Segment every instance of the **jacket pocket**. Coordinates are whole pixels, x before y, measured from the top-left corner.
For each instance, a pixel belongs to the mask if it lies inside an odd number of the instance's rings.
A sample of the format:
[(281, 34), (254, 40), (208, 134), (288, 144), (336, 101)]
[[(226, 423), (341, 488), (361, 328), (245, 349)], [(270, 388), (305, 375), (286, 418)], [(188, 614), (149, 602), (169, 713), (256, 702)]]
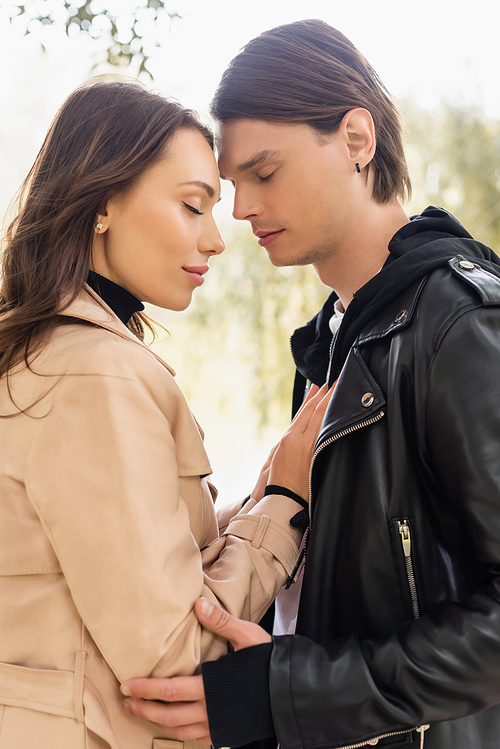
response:
[(418, 619), (425, 611), (425, 604), (423, 592), (420, 557), (418, 545), (418, 537), (415, 525), (414, 519), (410, 517), (404, 517), (391, 520), (391, 528), (396, 557), (399, 580), (406, 611), (409, 618)]
[(21, 749), (35, 746), (39, 749), (85, 749), (93, 744), (87, 742), (87, 734), (85, 725), (70, 718), (43, 712), (33, 709), (14, 707), (2, 705), (3, 718), (0, 730), (0, 749)]
[[(84, 657), (78, 657), (85, 652), (80, 650), (76, 657), (77, 668), (73, 671), (29, 668), (8, 663), (0, 663), (0, 703), (4, 708), (3, 720), (0, 733), (0, 749), (8, 749), (32, 745), (33, 736), (44, 738), (36, 745), (41, 749), (90, 749), (93, 745), (88, 737), (90, 732), (96, 734), (111, 749), (119, 749), (109, 718), (107, 709), (97, 689), (84, 675)], [(59, 743), (59, 737), (63, 737), (63, 743)]]

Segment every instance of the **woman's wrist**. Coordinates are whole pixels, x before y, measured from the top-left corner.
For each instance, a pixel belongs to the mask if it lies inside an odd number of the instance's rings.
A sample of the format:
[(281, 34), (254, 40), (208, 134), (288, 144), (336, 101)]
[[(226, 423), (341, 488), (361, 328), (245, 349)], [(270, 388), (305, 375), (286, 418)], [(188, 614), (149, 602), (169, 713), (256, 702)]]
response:
[(264, 496), (275, 495), (281, 495), (289, 497), (303, 507), (306, 508), (308, 507), (308, 502), (294, 491), (286, 487), (279, 485), (274, 484), (270, 484), (266, 486), (264, 492)]

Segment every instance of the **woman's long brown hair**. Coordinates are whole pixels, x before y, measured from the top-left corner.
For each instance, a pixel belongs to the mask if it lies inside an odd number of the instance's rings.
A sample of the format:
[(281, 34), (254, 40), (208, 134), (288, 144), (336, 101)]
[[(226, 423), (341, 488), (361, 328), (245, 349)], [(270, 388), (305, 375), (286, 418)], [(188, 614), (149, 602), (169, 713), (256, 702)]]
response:
[[(0, 270), (0, 377), (6, 376), (13, 367), (24, 359), (28, 366), (51, 330), (57, 325), (59, 313), (73, 301), (82, 289), (88, 274), (97, 215), (111, 197), (130, 188), (140, 175), (157, 160), (176, 131), (185, 127), (199, 129), (213, 149), (213, 134), (199, 122), (195, 113), (150, 91), (135, 80), (122, 78), (109, 80), (91, 80), (72, 93), (56, 115), (34, 164), (20, 190), (18, 214), (6, 230)], [(128, 325), (142, 340), (146, 327), (152, 327), (145, 315), (136, 313)]]

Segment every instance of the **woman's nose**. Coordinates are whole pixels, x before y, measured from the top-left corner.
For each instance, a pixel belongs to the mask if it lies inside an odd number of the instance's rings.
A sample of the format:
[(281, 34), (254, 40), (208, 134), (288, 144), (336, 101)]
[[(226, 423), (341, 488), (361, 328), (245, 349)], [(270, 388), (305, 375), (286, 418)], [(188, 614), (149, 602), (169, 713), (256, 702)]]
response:
[(223, 252), (225, 248), (225, 243), (214, 220), (212, 219), (211, 225), (200, 243), (200, 251), (212, 254), (219, 254)]

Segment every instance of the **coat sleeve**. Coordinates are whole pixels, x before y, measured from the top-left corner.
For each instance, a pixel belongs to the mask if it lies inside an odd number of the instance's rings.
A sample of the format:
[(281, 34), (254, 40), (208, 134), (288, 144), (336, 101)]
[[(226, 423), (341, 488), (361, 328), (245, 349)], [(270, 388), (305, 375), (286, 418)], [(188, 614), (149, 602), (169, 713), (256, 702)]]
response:
[[(130, 362), (112, 361), (116, 353), (112, 346), (102, 359), (107, 362), (107, 372), (63, 376), (49, 412), (38, 421), (26, 468), (26, 490), (58, 558), (75, 607), (108, 664), (120, 681), (134, 676), (192, 674), (203, 660), (225, 652), (225, 642), (201, 628), (193, 612), (194, 601), (203, 594), (239, 616), (258, 619), (283, 583), (287, 573), (283, 561), (296, 554), (298, 540), (286, 527), (297, 506), (290, 500), (286, 507), (279, 497), (276, 504), (268, 503), (267, 520), (261, 520), (265, 508), (250, 510), (244, 519), (236, 520), (235, 534), (229, 532), (202, 553), (191, 532), (188, 508), (182, 496), (173, 427), (178, 416), (170, 407), (165, 374), (146, 351), (139, 376)], [(199, 476), (188, 480), (198, 482), (200, 492), (208, 490)]]
[[(456, 720), (500, 704), (500, 417), (500, 316), (497, 309), (485, 307), (468, 311), (449, 325), (437, 345), (427, 385), (427, 447), (444, 502), (452, 502), (458, 522), (468, 530), (472, 554), (485, 571), (484, 584), (460, 602), (448, 602), (417, 620), (403, 624), (387, 640), (373, 640), (353, 635), (319, 644), (299, 635), (274, 638), (269, 664), (261, 663), (260, 670), (268, 668), (270, 695), (263, 694), (246, 703), (246, 710), (265, 711), (264, 698), (270, 704), (278, 742), (289, 749), (305, 747), (363, 745), (385, 735), (402, 733), (430, 723), (429, 736), (437, 732), (432, 746), (456, 746), (483, 745), (481, 735), (458, 728), (453, 741), (446, 733)], [(226, 733), (216, 695), (216, 682), (222, 678), (238, 684), (239, 652), (204, 667), (209, 717), (219, 744), (238, 745), (238, 732)], [(242, 684), (233, 689), (233, 703), (244, 703), (249, 689)], [(483, 715), (489, 732), (498, 733), (498, 711), (495, 724), (487, 711)]]

